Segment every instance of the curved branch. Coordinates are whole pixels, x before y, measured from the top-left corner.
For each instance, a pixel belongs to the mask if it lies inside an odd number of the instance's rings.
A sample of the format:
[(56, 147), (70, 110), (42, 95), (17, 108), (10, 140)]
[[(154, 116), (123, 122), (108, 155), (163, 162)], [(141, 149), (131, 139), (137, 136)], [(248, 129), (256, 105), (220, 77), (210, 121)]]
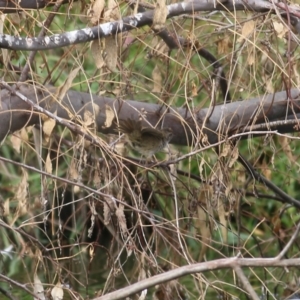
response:
[(283, 203), (288, 203), (295, 206), (295, 207), (300, 208), (300, 202), (286, 193), (281, 189), (279, 188), (274, 184), (262, 175), (256, 171), (250, 163), (240, 154), (238, 160), (244, 167), (248, 172), (251, 177), (252, 177), (259, 182), (263, 183), (265, 185), (272, 191), (277, 195), (281, 197)]
[[(139, 13), (135, 15), (126, 17), (119, 21), (105, 23), (91, 28), (87, 28), (49, 36), (37, 38), (26, 37), (26, 38), (10, 36), (5, 34), (0, 36), (0, 48), (15, 50), (23, 50), (27, 51), (34, 50), (44, 50), (58, 48), (80, 43), (83, 43), (124, 32), (147, 25), (151, 25), (153, 17), (154, 11), (150, 10), (143, 13)], [(171, 18), (179, 15), (193, 13), (199, 11), (205, 11), (226, 10), (230, 11), (235, 10), (246, 10), (246, 9), (258, 12), (273, 11), (275, 8), (273, 4), (269, 2), (261, 0), (248, 0), (247, 2), (242, 0), (229, 0), (224, 3), (218, 4), (214, 0), (202, 1), (195, 1), (175, 3), (167, 6), (168, 12), (167, 18)], [(300, 14), (300, 11), (288, 6), (290, 13)]]
[(279, 260), (277, 257), (273, 258), (242, 258), (234, 257), (232, 258), (228, 258), (216, 260), (184, 266), (173, 270), (162, 273), (140, 281), (129, 286), (99, 297), (93, 299), (96, 300), (112, 300), (123, 299), (131, 295), (159, 284), (179, 278), (188, 275), (215, 270), (218, 270), (228, 268), (232, 268), (232, 269), (244, 267), (285, 267), (300, 266), (300, 259), (298, 258)]
[[(158, 124), (162, 117), (164, 118), (164, 126), (169, 127), (177, 134), (172, 137), (171, 143), (182, 145), (190, 145), (194, 143), (202, 143), (202, 140), (195, 139), (197, 128), (201, 130), (202, 135), (208, 143), (212, 144), (232, 135), (247, 126), (251, 131), (251, 125), (257, 124), (263, 124), (287, 117), (293, 117), (293, 113), (300, 113), (300, 101), (298, 88), (290, 91), (295, 103), (293, 111), (289, 108), (286, 99), (287, 95), (285, 91), (256, 98), (216, 106), (209, 120), (206, 120), (209, 108), (202, 109), (192, 115), (183, 108), (177, 108), (169, 107), (163, 111), (160, 105), (130, 100), (120, 100), (73, 91), (68, 92), (62, 101), (58, 101), (55, 87), (48, 87), (47, 91), (43, 88), (37, 89), (30, 85), (23, 84), (18, 87), (18, 92), (42, 108), (41, 110), (25, 102), (11, 92), (3, 89), (0, 93), (1, 100), (0, 115), (0, 141), (13, 132), (30, 125), (39, 124), (38, 114), (43, 112), (43, 109), (56, 114), (57, 118), (62, 118), (66, 121), (83, 120), (85, 111), (95, 114), (94, 105), (99, 106), (99, 113), (94, 117), (98, 131), (104, 133), (115, 133), (115, 126), (107, 127), (105, 124), (108, 105), (120, 119), (132, 118), (138, 120), (142, 111), (147, 112), (147, 121), (154, 125)], [(254, 124), (249, 124), (250, 119), (255, 120)], [(289, 127), (292, 132), (297, 130), (293, 127)], [(279, 133), (281, 126), (276, 126)], [(198, 120), (196, 124), (190, 120)]]
[[(4, 13), (13, 13), (26, 10), (39, 9), (45, 8), (45, 7), (54, 5), (59, 1), (39, 0), (25, 0), (17, 1), (5, 0), (1, 0), (0, 3), (0, 11)], [(63, 4), (68, 3), (69, 3), (69, 0), (61, 0), (60, 2)]]

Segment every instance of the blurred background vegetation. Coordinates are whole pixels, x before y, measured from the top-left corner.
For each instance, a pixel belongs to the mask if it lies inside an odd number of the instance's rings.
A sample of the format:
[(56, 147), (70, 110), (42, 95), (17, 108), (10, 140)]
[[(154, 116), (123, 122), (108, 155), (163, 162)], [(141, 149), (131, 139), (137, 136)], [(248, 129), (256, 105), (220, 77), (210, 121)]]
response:
[[(200, 151), (175, 165), (171, 171), (167, 168), (143, 167), (138, 154), (129, 149), (126, 155), (137, 160), (126, 160), (119, 156), (109, 157), (100, 149), (87, 143), (67, 129), (56, 125), (49, 140), (43, 140), (41, 158), (37, 152), (31, 126), (11, 135), (1, 144), (0, 155), (24, 166), (0, 161), (0, 206), (1, 210), (0, 273), (36, 292), (40, 289), (40, 296), (49, 297), (55, 287), (64, 291), (63, 299), (87, 299), (126, 286), (139, 280), (186, 264), (235, 256), (239, 253), (243, 257), (275, 257), (289, 239), (299, 218), (298, 210), (290, 205), (285, 204), (262, 184), (253, 180), (228, 150), (226, 143), (218, 149)], [(44, 85), (63, 86), (73, 69), (80, 67), (71, 89), (110, 97), (156, 103), (176, 107), (185, 107), (196, 111), (210, 105), (214, 77), (212, 64), (188, 47), (170, 51), (150, 27), (146, 27), (123, 34), (115, 71), (105, 67), (97, 68), (88, 43), (38, 52), (31, 65), (28, 81)], [(275, 14), (261, 13), (215, 11), (172, 18), (166, 22), (166, 29), (192, 43), (196, 42), (211, 53), (223, 67), (233, 102), (285, 89), (281, 75), (289, 70), (291, 87), (299, 87), (299, 77), (296, 62), (299, 58), (298, 49), (289, 57), (283, 55), (287, 50), (287, 40), (281, 20)], [(290, 137), (263, 136), (236, 142), (235, 147), (257, 170), (292, 197), (299, 198), (299, 165), (298, 132)], [(250, 299), (238, 280), (233, 270), (223, 269), (184, 277), (149, 290), (145, 299)], [(299, 272), (296, 266), (287, 270), (280, 268), (248, 268), (243, 271), (261, 299), (282, 299), (298, 289)], [(91, 26), (89, 14), (92, 2), (80, 1), (61, 6), (46, 34), (49, 35)], [(25, 11), (18, 14), (8, 14), (3, 21), (3, 32), (15, 36), (37, 36), (53, 7), (35, 11)], [(10, 83), (17, 82), (21, 70), (27, 62), (30, 51), (9, 51), (2, 49), (0, 76)], [(113, 196), (127, 204), (118, 212), (105, 217), (107, 198), (87, 190), (81, 186), (86, 186)], [(0, 293), (7, 291), (12, 299), (32, 299), (32, 295), (10, 283), (2, 282)], [(197, 146), (169, 146), (174, 157), (198, 150)], [(128, 2), (120, 1), (115, 3), (122, 16), (132, 15), (133, 11)], [(297, 257), (300, 253), (297, 239), (286, 258)], [(49, 159), (53, 174), (43, 175), (38, 171), (44, 168)], [(117, 135), (99, 135), (108, 144), (117, 140)], [(158, 161), (170, 159), (169, 154), (161, 153), (155, 156)], [(215, 189), (214, 179), (224, 187), (219, 195)], [(223, 103), (224, 99), (221, 92), (217, 90), (217, 103)], [(155, 2), (149, 0), (148, 5), (155, 7)], [(129, 299), (139, 299), (137, 294)]]

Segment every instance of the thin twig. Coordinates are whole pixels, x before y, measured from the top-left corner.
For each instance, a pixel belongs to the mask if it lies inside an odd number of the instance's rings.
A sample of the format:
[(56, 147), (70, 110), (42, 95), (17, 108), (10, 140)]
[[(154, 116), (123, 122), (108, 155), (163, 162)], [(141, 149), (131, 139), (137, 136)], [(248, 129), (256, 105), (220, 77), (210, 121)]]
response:
[(174, 197), (175, 209), (175, 215), (176, 227), (176, 231), (179, 243), (182, 251), (187, 262), (190, 264), (190, 259), (189, 259), (185, 250), (185, 248), (182, 242), (182, 239), (180, 231), (179, 218), (179, 214), (178, 201), (176, 188), (173, 177), (170, 171), (168, 171), (169, 179), (170, 179)]
[(293, 243), (296, 239), (298, 236), (300, 228), (300, 221), (297, 226), (295, 231), (289, 241), (278, 255), (277, 257), (276, 255), (276, 259), (280, 260), (281, 259), (282, 259), (287, 252), (289, 250)]
[(0, 273), (0, 277), (2, 280), (7, 282), (23, 290), (34, 297), (34, 299), (42, 299), (40, 298), (34, 293), (27, 288), (24, 284), (20, 284), (20, 283)]
[[(65, 1), (56, 1), (56, 2), (51, 13), (49, 15), (45, 22), (44, 21), (43, 27), (38, 35), (38, 38), (42, 38), (44, 35), (45, 37), (46, 29), (49, 28), (49, 27), (53, 20), (56, 15), (56, 13), (59, 9), (63, 3)], [(27, 78), (30, 67), (32, 64), (37, 51), (31, 51), (31, 53), (30, 53), (27, 61), (23, 69), (19, 79), (20, 82), (24, 82), (26, 79)]]
[(5, 296), (11, 300), (19, 300), (10, 294), (12, 293), (10, 293), (4, 289), (5, 288), (0, 287), (0, 293), (1, 293)]
[(285, 202), (293, 205), (298, 208), (300, 208), (300, 201), (292, 197), (279, 188), (274, 184), (262, 175), (256, 171), (250, 163), (240, 154), (239, 155), (238, 160), (245, 168), (254, 179), (264, 184), (271, 190), (276, 194), (280, 196)]
[(287, 125), (294, 126), (299, 125), (299, 119), (292, 119), (290, 120), (282, 120), (274, 121), (266, 123), (253, 125), (248, 126), (243, 128), (242, 130), (246, 132), (249, 131), (253, 130), (255, 131), (259, 130), (263, 130), (275, 128), (282, 126), (289, 126)]

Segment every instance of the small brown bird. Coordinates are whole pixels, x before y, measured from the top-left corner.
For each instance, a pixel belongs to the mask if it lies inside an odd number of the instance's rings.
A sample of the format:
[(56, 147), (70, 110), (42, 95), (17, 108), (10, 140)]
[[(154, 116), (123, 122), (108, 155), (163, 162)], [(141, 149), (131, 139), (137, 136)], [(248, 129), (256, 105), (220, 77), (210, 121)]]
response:
[(132, 119), (128, 119), (126, 120), (119, 120), (119, 131), (123, 133), (127, 136), (130, 143), (133, 148), (139, 152), (139, 153), (147, 158), (153, 156), (157, 152), (163, 149), (169, 142), (174, 134), (170, 128), (159, 129), (148, 127), (143, 127), (140, 121), (136, 121)]

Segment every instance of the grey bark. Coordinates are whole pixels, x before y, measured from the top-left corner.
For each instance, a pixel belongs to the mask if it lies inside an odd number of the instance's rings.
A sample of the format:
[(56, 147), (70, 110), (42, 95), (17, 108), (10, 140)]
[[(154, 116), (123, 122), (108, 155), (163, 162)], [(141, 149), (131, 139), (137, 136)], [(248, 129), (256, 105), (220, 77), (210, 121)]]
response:
[[(92, 95), (87, 93), (73, 91), (69, 91), (60, 104), (50, 95), (55, 93), (55, 87), (49, 87), (50, 94), (43, 89), (38, 91), (29, 85), (21, 85), (18, 90), (20, 92), (35, 103), (52, 112), (56, 111), (58, 117), (70, 120), (70, 115), (68, 111), (81, 116), (83, 120), (85, 110), (94, 112), (93, 103), (98, 105), (100, 109), (100, 113), (95, 118), (98, 131), (104, 133), (116, 133), (114, 125), (108, 128), (105, 127), (106, 113), (106, 105), (110, 106), (115, 112), (119, 119), (138, 118), (139, 112), (143, 110), (147, 112), (147, 120), (155, 126), (163, 114), (163, 126), (171, 128), (175, 134), (170, 143), (182, 145), (192, 144), (192, 142), (202, 142), (203, 136), (199, 136), (199, 128), (207, 137), (209, 143), (214, 143), (221, 139), (242, 130), (246, 126), (261, 124), (288, 119), (294, 119), (300, 111), (300, 100), (299, 95), (300, 91), (296, 89), (291, 90), (292, 102), (287, 101), (287, 96), (286, 92), (281, 92), (247, 100), (234, 102), (225, 105), (218, 105), (213, 108), (202, 109), (192, 115), (185, 108), (164, 108), (159, 105), (128, 100), (119, 100), (111, 98)], [(18, 97), (3, 89), (0, 94), (1, 99), (0, 118), (0, 140), (2, 140), (9, 134), (23, 127), (39, 123), (38, 113), (33, 108)], [(279, 132), (295, 132), (294, 126), (282, 123), (273, 128)]]
[[(56, 34), (51, 36), (39, 37), (16, 37), (4, 34), (0, 36), (0, 48), (15, 50), (24, 50), (28, 51), (37, 50), (44, 50), (64, 47), (74, 44), (83, 43), (113, 35), (122, 32), (130, 31), (130, 30), (152, 24), (154, 10), (150, 10), (143, 13), (139, 13), (135, 15), (126, 17), (119, 21), (112, 22), (101, 24), (98, 26), (76, 30), (60, 34)], [(199, 11), (209, 11), (224, 10), (228, 11), (239, 10), (246, 10), (258, 12), (264, 12), (269, 11), (275, 13), (276, 10), (280, 11), (280, 9), (270, 2), (261, 0), (232, 0), (224, 1), (221, 4), (214, 0), (202, 1), (195, 0), (197, 1), (181, 2), (169, 5), (167, 18), (170, 18), (184, 14), (192, 14)], [(300, 16), (300, 9), (292, 6), (287, 6), (288, 10), (296, 15)], [(5, 8), (1, 10), (5, 13)], [(293, 18), (294, 24), (296, 19)], [(281, 12), (286, 12), (283, 9)]]

